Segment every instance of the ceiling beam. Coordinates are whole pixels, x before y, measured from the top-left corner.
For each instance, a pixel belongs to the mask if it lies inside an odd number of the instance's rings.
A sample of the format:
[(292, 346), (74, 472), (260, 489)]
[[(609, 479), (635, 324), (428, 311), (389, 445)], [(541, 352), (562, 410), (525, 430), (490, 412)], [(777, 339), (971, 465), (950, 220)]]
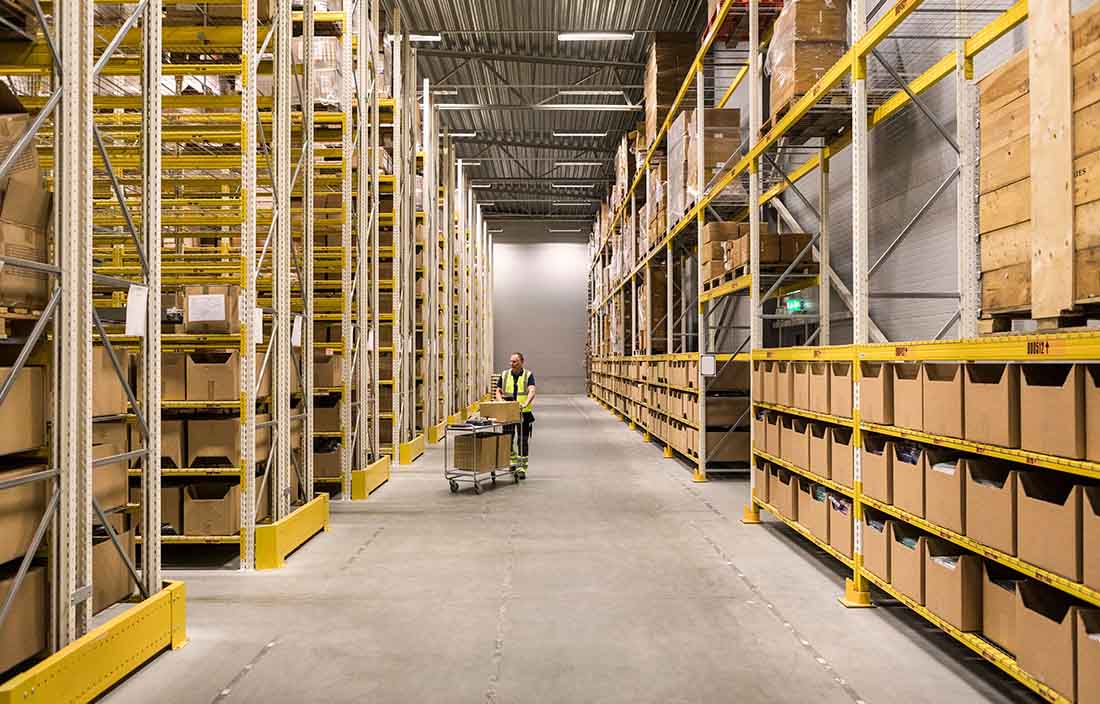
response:
[(645, 63), (606, 59), (593, 59), (547, 55), (533, 55), (510, 53), (473, 52), (457, 50), (431, 49), (417, 49), (417, 55), (464, 60), (475, 59), (510, 62), (578, 66), (608, 66), (624, 68), (644, 69)]
[(574, 152), (580, 150), (595, 153), (615, 154), (615, 149), (600, 147), (593, 147), (577, 144), (542, 141), (525, 141), (517, 139), (503, 139), (488, 137), (476, 137), (472, 138), (455, 139), (456, 144), (490, 144), (511, 147), (569, 151)]

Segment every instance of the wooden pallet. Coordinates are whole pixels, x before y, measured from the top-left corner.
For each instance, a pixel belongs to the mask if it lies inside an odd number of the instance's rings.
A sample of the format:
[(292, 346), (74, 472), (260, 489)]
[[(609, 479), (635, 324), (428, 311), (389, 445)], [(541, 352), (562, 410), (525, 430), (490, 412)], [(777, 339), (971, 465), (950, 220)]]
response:
[[(797, 145), (816, 137), (831, 138), (851, 123), (851, 110), (850, 95), (847, 90), (835, 89), (827, 94), (800, 120), (784, 135), (790, 142)], [(763, 122), (760, 133), (762, 137), (770, 132), (805, 95), (801, 94), (793, 96), (773, 110), (771, 117)]]
[(1088, 304), (1079, 304), (1074, 311), (1067, 312), (1060, 316), (1038, 319), (1032, 318), (1030, 308), (1026, 307), (991, 311), (983, 311), (979, 323), (979, 334), (988, 335), (1012, 333), (1013, 320), (1035, 320), (1038, 332), (1082, 330), (1095, 330), (1096, 328), (1086, 327), (1087, 321), (1100, 319), (1100, 304), (1090, 303)]
[(735, 272), (727, 270), (721, 276), (715, 277), (703, 283), (703, 290), (708, 291), (712, 290), (732, 281), (740, 275)]
[(21, 337), (27, 337), (42, 314), (42, 309), (19, 306), (0, 306), (0, 339), (5, 339)]

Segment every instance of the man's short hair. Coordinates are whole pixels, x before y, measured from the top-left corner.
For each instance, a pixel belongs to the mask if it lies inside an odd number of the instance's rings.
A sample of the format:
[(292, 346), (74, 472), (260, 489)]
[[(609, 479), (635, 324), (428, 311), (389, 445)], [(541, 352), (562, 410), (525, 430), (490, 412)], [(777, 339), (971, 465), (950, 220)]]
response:
[(521, 362), (525, 361), (524, 355), (520, 352), (513, 352), (512, 355), (517, 356), (518, 356)]

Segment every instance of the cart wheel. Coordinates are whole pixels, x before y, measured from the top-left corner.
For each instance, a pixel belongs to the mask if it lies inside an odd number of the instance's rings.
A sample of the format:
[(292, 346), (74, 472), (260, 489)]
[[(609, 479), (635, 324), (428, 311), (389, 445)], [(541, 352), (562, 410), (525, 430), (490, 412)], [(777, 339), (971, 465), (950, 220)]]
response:
[(516, 472), (516, 475), (519, 480), (525, 480), (526, 478), (526, 471), (521, 469)]
[(473, 486), (475, 493), (476, 494), (480, 494), (482, 493), (482, 489), (479, 483), (475, 482)]
[(497, 482), (496, 477), (494, 474), (491, 478), (491, 484), (495, 486)]
[(457, 481), (451, 479), (449, 483), (451, 493), (457, 493), (459, 489), (459, 485)]

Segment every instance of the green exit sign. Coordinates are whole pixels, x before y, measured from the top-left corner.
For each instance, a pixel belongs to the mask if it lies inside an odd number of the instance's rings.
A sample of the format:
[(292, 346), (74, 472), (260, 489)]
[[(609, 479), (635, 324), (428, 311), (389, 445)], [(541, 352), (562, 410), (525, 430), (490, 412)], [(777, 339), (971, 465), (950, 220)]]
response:
[(805, 303), (803, 299), (797, 298), (787, 298), (785, 300), (787, 313), (797, 313), (805, 311)]

